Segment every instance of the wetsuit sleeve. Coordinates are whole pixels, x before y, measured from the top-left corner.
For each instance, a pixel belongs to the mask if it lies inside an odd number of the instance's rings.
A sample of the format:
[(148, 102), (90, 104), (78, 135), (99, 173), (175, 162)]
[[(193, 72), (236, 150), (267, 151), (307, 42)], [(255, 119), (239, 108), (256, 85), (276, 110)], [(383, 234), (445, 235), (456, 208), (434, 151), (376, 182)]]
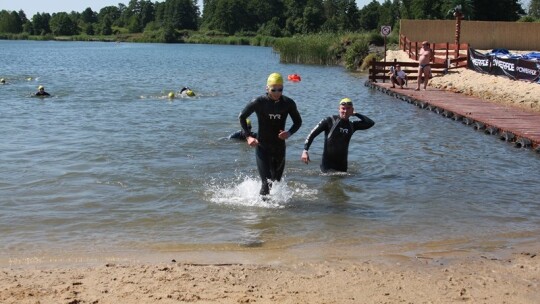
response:
[(245, 139), (245, 137), (242, 130), (240, 130), (236, 132), (231, 134), (230, 136), (229, 134), (229, 139)]
[(357, 130), (363, 130), (371, 128), (375, 123), (375, 122), (368, 117), (359, 113), (355, 113), (354, 116), (355, 116), (361, 120), (355, 121), (353, 123), (354, 129)]
[(328, 125), (327, 120), (329, 118), (324, 118), (326, 119), (321, 120), (311, 131), (309, 135), (307, 137), (304, 144), (304, 150), (308, 151), (314, 139), (322, 132), (328, 129)]
[(256, 99), (254, 99), (246, 105), (246, 107), (241, 111), (239, 115), (239, 119), (242, 130), (246, 136), (252, 136), (247, 124), (246, 120), (254, 111), (255, 113), (256, 105)]
[(301, 116), (298, 111), (295, 103), (293, 103), (289, 112), (290, 115), (293, 122), (293, 124), (289, 130), (288, 131), (290, 135), (292, 135), (296, 132), (298, 131), (302, 124), (302, 120)]

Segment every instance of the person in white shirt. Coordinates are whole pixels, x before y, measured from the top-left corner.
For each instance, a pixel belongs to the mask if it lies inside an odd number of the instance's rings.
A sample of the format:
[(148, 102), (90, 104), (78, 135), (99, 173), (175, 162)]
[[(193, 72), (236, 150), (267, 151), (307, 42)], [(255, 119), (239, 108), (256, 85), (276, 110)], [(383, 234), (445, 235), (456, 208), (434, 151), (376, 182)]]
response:
[(395, 64), (397, 65), (395, 67), (391, 67), (390, 74), (391, 74), (390, 78), (392, 83), (392, 89), (393, 87), (394, 89), (396, 84), (400, 86), (400, 88), (404, 88), (403, 87), (406, 83), (407, 76), (405, 72), (401, 69), (399, 64)]

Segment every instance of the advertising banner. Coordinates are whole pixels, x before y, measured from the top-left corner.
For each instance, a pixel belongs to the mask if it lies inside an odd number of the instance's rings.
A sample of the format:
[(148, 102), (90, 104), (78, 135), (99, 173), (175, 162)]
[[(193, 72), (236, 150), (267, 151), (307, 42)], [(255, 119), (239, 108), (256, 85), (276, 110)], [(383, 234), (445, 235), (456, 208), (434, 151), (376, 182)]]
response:
[(502, 76), (515, 80), (521, 80), (533, 82), (540, 82), (540, 61), (536, 61), (517, 58), (504, 58), (486, 55), (479, 52), (473, 49), (469, 49), (469, 53), (468, 68), (480, 73)]

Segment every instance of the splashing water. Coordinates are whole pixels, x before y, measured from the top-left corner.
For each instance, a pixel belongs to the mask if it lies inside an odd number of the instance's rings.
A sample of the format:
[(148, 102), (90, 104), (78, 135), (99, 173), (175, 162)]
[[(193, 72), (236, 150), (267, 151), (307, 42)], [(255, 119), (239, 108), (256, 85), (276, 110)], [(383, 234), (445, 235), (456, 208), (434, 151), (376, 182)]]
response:
[(264, 197), (259, 194), (261, 183), (258, 178), (247, 176), (238, 176), (235, 180), (230, 182), (214, 179), (207, 186), (207, 194), (210, 201), (216, 204), (268, 208), (284, 208), (289, 205), (297, 198), (315, 197), (317, 192), (315, 189), (309, 189), (304, 185), (296, 183), (292, 185), (288, 185), (284, 178), (279, 182), (273, 182), (269, 196)]

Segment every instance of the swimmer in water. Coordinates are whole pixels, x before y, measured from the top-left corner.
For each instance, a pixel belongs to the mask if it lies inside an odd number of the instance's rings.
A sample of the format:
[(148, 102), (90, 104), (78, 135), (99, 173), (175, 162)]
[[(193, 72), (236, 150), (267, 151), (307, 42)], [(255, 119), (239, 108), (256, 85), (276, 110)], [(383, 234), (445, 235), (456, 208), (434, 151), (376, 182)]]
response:
[[(308, 151), (315, 137), (324, 131), (325, 135), (323, 154), (322, 161), (320, 167), (322, 172), (335, 171), (346, 172), (348, 164), (348, 149), (351, 137), (356, 130), (363, 130), (371, 128), (375, 124), (373, 120), (362, 114), (354, 112), (354, 108), (351, 99), (347, 98), (343, 98), (340, 102), (338, 107), (339, 115), (335, 115), (327, 117), (320, 121), (313, 129), (305, 140), (304, 149), (301, 156), (302, 161), (307, 164), (310, 162), (310, 159)], [(352, 121), (348, 119), (352, 116), (355, 116), (359, 119)]]
[(180, 91), (180, 95), (183, 97), (194, 97), (195, 95), (194, 91), (189, 88), (190, 87), (183, 87)]
[[(229, 135), (228, 139), (233, 139), (245, 141), (246, 139), (246, 135), (243, 130), (239, 130)], [(247, 126), (250, 133), (248, 135), (252, 137), (257, 137), (257, 134), (253, 132), (251, 132), (252, 128), (251, 122), (250, 119), (246, 119)]]
[(38, 88), (38, 92), (35, 93), (35, 96), (50, 96), (50, 94), (49, 93), (45, 91), (44, 87), (41, 84)]

